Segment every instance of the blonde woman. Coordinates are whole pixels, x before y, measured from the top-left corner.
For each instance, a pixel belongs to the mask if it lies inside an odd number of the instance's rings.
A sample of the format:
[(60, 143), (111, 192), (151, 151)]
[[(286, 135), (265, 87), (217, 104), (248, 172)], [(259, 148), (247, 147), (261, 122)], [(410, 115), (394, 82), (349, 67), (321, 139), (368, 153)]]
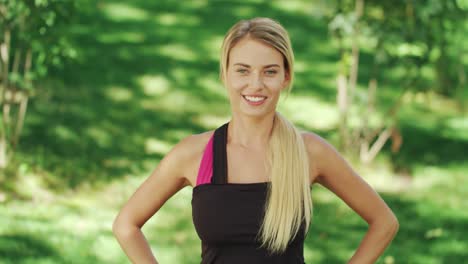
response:
[(392, 212), (375, 191), (359, 177), (334, 148), (316, 134), (298, 131), (293, 125), (276, 111), (277, 103), (281, 93), (290, 91), (293, 80), (294, 57), (288, 34), (280, 24), (268, 18), (256, 18), (238, 22), (227, 33), (223, 43), (220, 64), (220, 76), (228, 92), (232, 114), (231, 120), (214, 131), (190, 136), (178, 143), (164, 158), (152, 174), (138, 189), (123, 207), (113, 224), (113, 231), (122, 248), (133, 263), (158, 263), (140, 229), (146, 221), (155, 214), (168, 199), (185, 186), (193, 186), (192, 209), (194, 225), (202, 243), (202, 263), (246, 264), (255, 263), (304, 263), (303, 244), (310, 224), (312, 204), (310, 190), (312, 184), (318, 183), (326, 187), (343, 200), (370, 225), (349, 263), (374, 263), (392, 240), (398, 229), (398, 221)]

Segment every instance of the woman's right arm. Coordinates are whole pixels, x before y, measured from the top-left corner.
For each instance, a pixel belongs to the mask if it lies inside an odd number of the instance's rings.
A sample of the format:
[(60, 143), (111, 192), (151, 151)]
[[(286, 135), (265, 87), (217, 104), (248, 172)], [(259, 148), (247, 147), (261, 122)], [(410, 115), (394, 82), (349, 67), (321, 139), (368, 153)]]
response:
[(191, 146), (190, 141), (190, 136), (175, 146), (161, 161), (154, 171), (141, 185), (135, 192), (123, 207), (114, 221), (112, 229), (120, 245), (132, 263), (144, 264), (150, 264), (158, 263), (151, 251), (150, 247), (141, 230), (146, 221), (154, 215), (168, 199), (189, 183), (185, 177), (184, 166), (183, 165), (186, 160)]

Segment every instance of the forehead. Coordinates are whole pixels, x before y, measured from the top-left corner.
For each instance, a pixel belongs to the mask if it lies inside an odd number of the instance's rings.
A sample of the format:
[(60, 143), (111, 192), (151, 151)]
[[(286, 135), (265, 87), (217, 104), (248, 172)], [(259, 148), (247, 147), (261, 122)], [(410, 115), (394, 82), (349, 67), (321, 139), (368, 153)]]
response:
[(246, 64), (253, 66), (260, 66), (272, 64), (277, 64), (283, 67), (283, 57), (281, 53), (274, 48), (268, 45), (257, 40), (247, 38), (240, 41), (232, 48), (229, 54), (229, 64), (232, 65), (237, 63), (241, 63)]

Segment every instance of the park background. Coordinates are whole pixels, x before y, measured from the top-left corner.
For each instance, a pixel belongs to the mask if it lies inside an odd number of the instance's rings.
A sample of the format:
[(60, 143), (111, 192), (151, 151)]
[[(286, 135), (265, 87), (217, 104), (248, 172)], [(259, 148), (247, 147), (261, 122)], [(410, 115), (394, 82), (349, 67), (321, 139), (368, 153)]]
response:
[[(218, 56), (223, 35), (237, 20), (259, 16), (270, 17), (282, 23), (290, 33), (296, 57), (296, 79), (292, 94), (280, 102), (279, 110), (299, 127), (319, 134), (341, 150), (355, 168), (381, 195), (400, 220), (400, 231), (378, 263), (465, 263), (468, 259), (468, 161), (468, 129), (466, 76), (468, 61), (466, 44), (468, 0), (398, 0), (394, 1), (358, 0), (263, 1), (259, 0), (232, 1), (198, 0), (193, 1), (145, 0), (112, 1), (0, 0), (0, 34), (2, 128), (0, 132), (0, 263), (129, 263), (111, 232), (112, 222), (121, 206), (152, 171), (167, 151), (185, 136), (216, 128), (230, 118), (227, 95), (218, 78)], [(304, 250), (307, 263), (345, 263), (366, 231), (366, 224), (333, 194), (319, 186), (314, 186), (312, 193), (314, 204), (314, 217)], [(191, 188), (185, 188), (172, 198), (143, 228), (159, 263), (199, 263), (201, 247), (191, 220)]]

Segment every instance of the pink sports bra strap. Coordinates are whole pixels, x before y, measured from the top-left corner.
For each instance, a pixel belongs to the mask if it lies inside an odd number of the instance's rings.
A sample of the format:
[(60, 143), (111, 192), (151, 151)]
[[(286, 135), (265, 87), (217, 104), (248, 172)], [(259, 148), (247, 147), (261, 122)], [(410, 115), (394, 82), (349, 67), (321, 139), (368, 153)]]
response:
[(200, 165), (198, 173), (196, 185), (211, 183), (211, 180), (213, 172), (213, 136), (212, 136), (206, 146), (204, 152)]

